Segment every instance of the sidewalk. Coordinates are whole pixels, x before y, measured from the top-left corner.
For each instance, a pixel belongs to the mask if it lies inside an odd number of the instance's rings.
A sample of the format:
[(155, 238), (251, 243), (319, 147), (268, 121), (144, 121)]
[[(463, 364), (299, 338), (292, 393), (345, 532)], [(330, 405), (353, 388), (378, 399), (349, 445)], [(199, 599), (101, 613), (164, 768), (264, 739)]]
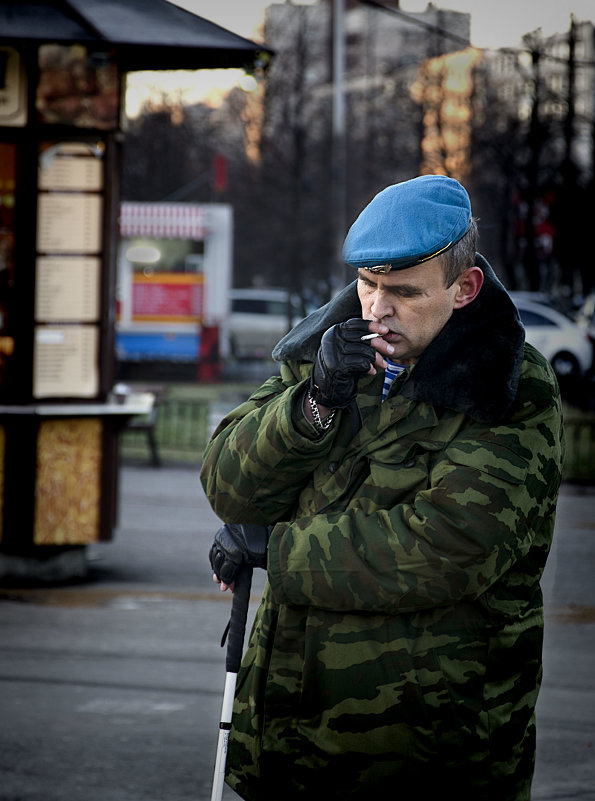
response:
[(544, 593), (546, 620), (544, 651), (544, 678), (538, 704), (537, 731), (538, 743), (536, 772), (533, 788), (532, 801), (595, 801), (595, 495), (594, 488), (563, 485), (559, 501), (554, 542), (542, 584)]
[[(219, 643), (230, 610), (230, 596), (213, 585), (207, 555), (218, 522), (201, 492), (196, 469), (142, 467), (123, 468), (120, 524), (114, 541), (90, 548), (90, 573), (87, 582), (45, 589), (0, 590), (0, 705), (3, 725), (0, 729), (0, 801), (209, 801), (224, 680), (224, 652)], [(543, 583), (547, 607), (544, 684), (539, 703), (538, 738), (539, 747), (533, 801), (595, 801), (595, 493), (565, 485), (560, 501), (555, 546)], [(264, 583), (264, 571), (255, 572), (251, 616)], [(226, 789), (224, 801), (237, 801), (237, 795)]]

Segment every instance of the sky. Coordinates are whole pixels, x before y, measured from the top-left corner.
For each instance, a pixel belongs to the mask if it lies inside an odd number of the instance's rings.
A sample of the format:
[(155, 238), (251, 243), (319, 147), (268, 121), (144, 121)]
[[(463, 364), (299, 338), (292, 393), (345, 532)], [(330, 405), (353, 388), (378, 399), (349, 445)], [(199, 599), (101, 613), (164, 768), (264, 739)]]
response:
[[(436, 7), (471, 13), (471, 42), (478, 47), (498, 47), (518, 44), (523, 34), (541, 27), (544, 35), (567, 30), (569, 25), (570, 13), (574, 13), (578, 20), (595, 22), (595, 0), (435, 0)], [(177, 4), (247, 38), (253, 38), (263, 15), (263, 8), (270, 3), (262, 0), (189, 0), (174, 0)], [(427, 7), (427, 0), (401, 0), (400, 9), (406, 12), (421, 12)]]
[[(568, 30), (572, 12), (578, 21), (592, 21), (595, 25), (595, 0), (434, 0), (437, 7), (471, 14), (471, 41), (474, 46), (492, 48), (518, 45), (524, 34), (540, 28), (544, 36)], [(184, 104), (206, 99), (215, 105), (226, 91), (239, 83), (242, 73), (238, 70), (217, 70), (198, 73), (156, 74), (137, 73), (128, 78), (127, 111), (133, 117), (147, 97), (160, 92), (170, 92)], [(264, 8), (271, 3), (266, 0), (169, 0), (176, 4), (226, 28), (233, 32), (256, 41), (262, 41), (259, 30), (264, 18)], [(406, 12), (421, 12), (427, 7), (427, 0), (401, 0), (400, 9)], [(305, 4), (314, 0), (300, 0)]]

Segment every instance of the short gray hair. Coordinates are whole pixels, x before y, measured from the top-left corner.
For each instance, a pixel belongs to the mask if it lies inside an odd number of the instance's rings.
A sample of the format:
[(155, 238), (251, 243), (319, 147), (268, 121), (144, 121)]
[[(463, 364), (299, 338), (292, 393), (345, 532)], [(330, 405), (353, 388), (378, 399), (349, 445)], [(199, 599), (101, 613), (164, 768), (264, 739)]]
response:
[(474, 265), (479, 235), (476, 221), (473, 217), (467, 231), (459, 241), (443, 254), (439, 256), (443, 268), (446, 287), (450, 287), (463, 272)]

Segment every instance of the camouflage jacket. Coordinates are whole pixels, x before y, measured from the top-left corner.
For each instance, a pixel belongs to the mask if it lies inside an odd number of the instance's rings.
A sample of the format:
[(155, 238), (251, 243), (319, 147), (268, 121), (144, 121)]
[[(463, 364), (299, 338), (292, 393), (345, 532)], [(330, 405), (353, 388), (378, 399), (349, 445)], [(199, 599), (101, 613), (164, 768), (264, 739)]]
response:
[(541, 677), (542, 598), (539, 584), (551, 541), (563, 453), (562, 417), (557, 385), (550, 366), (525, 340), (513, 305), (485, 261), (479, 259), (487, 278), (476, 302), (456, 312), (413, 369), (396, 379), (384, 404), (380, 402), (382, 375), (361, 378), (357, 400), (358, 425), (347, 409), (339, 413), (328, 432), (317, 436), (300, 409), (320, 335), (334, 321), (361, 314), (354, 285), (293, 330), (275, 351), (283, 360), (280, 371), (222, 422), (206, 450), (200, 478), (215, 512), (225, 521), (273, 524), (268, 551), (268, 579), (238, 679), (226, 779), (242, 797), (255, 801), (302, 798), (369, 799), (372, 791), (405, 798), (428, 799), (447, 787), (457, 799), (529, 800), (535, 748), (535, 705)]

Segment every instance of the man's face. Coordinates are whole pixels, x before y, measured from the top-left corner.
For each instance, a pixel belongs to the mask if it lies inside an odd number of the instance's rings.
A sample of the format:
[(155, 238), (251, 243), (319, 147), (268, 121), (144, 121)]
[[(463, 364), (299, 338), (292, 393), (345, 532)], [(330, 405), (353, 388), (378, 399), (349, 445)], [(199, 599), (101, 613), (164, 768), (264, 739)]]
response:
[(460, 307), (461, 283), (460, 278), (450, 287), (445, 287), (444, 274), (438, 257), (420, 265), (383, 275), (373, 273), (365, 269), (358, 269), (358, 294), (362, 308), (362, 315), (364, 319), (382, 323), (389, 328), (389, 333), (382, 337), (395, 348), (389, 359), (404, 365), (413, 364), (442, 329), (451, 316), (454, 309)]

